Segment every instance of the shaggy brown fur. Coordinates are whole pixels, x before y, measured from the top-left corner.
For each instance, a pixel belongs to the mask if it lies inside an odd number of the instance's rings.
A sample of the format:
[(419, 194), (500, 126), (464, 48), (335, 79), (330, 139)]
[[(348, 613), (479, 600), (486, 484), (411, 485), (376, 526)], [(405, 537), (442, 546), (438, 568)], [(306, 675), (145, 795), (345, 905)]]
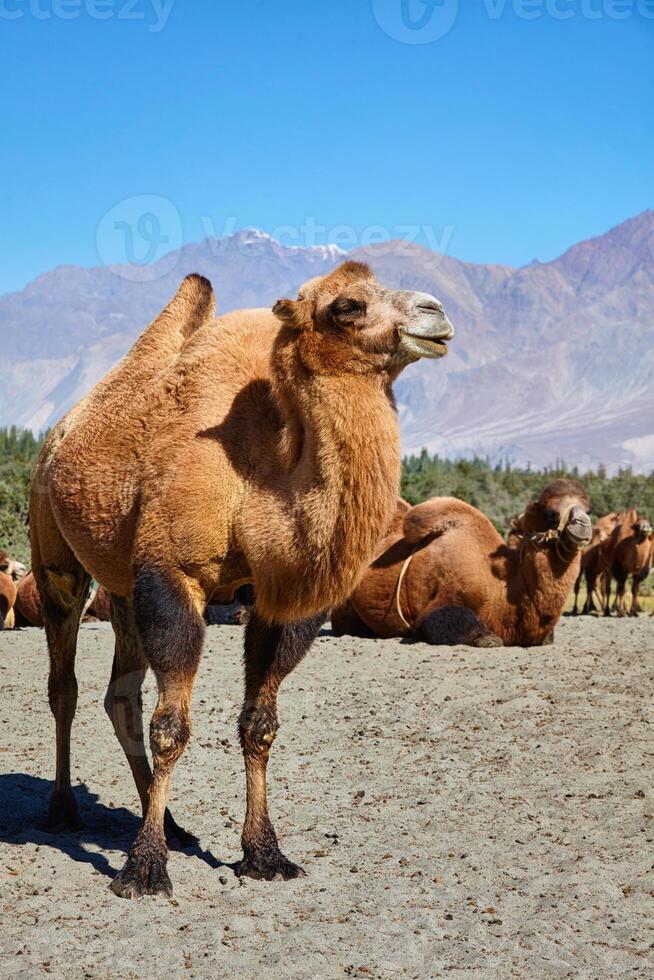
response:
[(578, 615), (578, 598), (582, 577), (586, 582), (586, 597), (583, 608), (582, 614), (589, 614), (596, 611), (594, 597), (597, 592), (601, 605), (604, 605), (604, 575), (610, 570), (612, 558), (612, 548), (611, 537), (613, 530), (621, 521), (625, 517), (623, 513), (613, 512), (598, 519), (593, 529), (593, 533), (589, 546), (582, 552), (580, 571), (574, 586), (574, 603), (572, 614)]
[[(111, 592), (117, 656), (105, 704), (131, 767), (144, 809), (144, 824), (112, 889), (125, 897), (170, 890), (164, 829), (180, 832), (165, 809), (172, 773), (190, 735), (190, 696), (203, 642), (203, 613), (209, 599), (227, 602), (242, 584), (254, 584), (257, 603), (246, 630), (246, 699), (239, 726), (248, 784), (241, 873), (266, 878), (297, 876), (301, 871), (281, 854), (266, 808), (266, 765), (277, 727), (276, 698), (279, 684), (309, 648), (327, 607), (342, 601), (354, 588), (393, 512), (400, 477), (399, 434), (390, 385), (404, 365), (423, 356), (442, 357), (453, 331), (439, 303), (429, 295), (381, 288), (366, 266), (348, 261), (328, 276), (305, 284), (296, 301), (281, 300), (273, 310), (238, 311), (213, 321), (213, 293), (207, 280), (192, 275), (123, 361), (49, 436), (35, 473), (30, 512), (34, 570), (41, 593), (51, 660), (50, 701), (57, 725), (57, 774), (49, 818), (52, 826), (75, 826), (78, 818), (70, 785), (70, 732), (78, 691), (73, 669), (78, 621), (91, 575)], [(147, 665), (156, 673), (160, 697), (150, 725), (153, 774), (143, 750), (139, 690)]]
[(635, 616), (642, 611), (638, 598), (640, 584), (649, 573), (651, 565), (651, 546), (652, 526), (649, 520), (638, 513), (633, 507), (624, 515), (622, 520), (613, 530), (609, 540), (610, 554), (609, 570), (604, 575), (605, 591), (605, 615), (610, 615), (611, 576), (616, 579), (617, 591), (615, 609), (619, 617), (627, 615), (626, 600), (626, 585), (628, 577), (632, 575), (632, 598), (630, 615)]
[[(538, 500), (528, 505), (520, 521), (521, 545), (517, 548), (508, 547), (483, 513), (455, 498), (435, 498), (408, 510), (402, 501), (394, 525), (379, 554), (347, 604), (333, 612), (332, 623), (336, 635), (368, 631), (377, 637), (411, 636), (432, 643), (467, 643), (480, 646), (505, 645), (533, 646), (549, 641), (579, 567), (579, 546), (590, 539), (589, 501), (582, 486), (573, 480), (556, 480), (545, 489)], [(557, 533), (560, 521), (567, 516), (564, 527)]]
[(17, 595), (17, 590), (12, 578), (3, 572), (0, 572), (0, 629), (10, 629), (14, 627), (15, 619), (14, 609)]

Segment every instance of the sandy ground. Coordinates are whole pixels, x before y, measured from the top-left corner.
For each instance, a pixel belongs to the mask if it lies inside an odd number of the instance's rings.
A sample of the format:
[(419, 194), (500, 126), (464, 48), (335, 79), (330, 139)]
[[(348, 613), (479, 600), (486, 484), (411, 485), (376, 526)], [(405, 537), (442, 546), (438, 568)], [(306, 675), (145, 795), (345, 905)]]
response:
[(43, 634), (37, 630), (0, 634), (0, 849), (0, 977), (137, 977), (428, 978), (449, 975), (483, 977), (654, 977), (653, 770), (654, 619), (565, 621), (558, 629), (555, 646), (535, 650), (444, 648), (323, 636), (283, 689), (280, 732), (271, 763), (271, 809), (284, 850), (304, 865), (309, 877), (292, 883), (239, 882), (229, 865), (238, 858), (244, 797), (241, 759), (234, 728), (240, 699), (240, 628), (211, 627), (195, 693), (193, 739), (176, 773), (170, 805), (177, 819), (201, 837), (201, 849), (171, 853), (169, 867), (176, 898), (149, 897), (130, 904), (107, 889), (137, 828), (137, 799), (127, 767), (101, 706), (113, 650), (107, 625), (83, 626), (79, 658), (80, 700), (74, 734), (74, 781), (86, 826), (81, 834), (55, 837), (39, 830), (53, 774), (53, 727), (45, 696), (46, 660)]

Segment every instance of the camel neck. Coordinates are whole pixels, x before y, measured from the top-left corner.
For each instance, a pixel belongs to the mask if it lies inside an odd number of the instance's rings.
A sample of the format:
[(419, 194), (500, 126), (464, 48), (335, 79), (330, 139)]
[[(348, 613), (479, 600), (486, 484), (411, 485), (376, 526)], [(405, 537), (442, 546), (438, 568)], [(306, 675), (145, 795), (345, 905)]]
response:
[(268, 529), (267, 543), (259, 542), (258, 552), (267, 547), (266, 561), (251, 562), (252, 567), (263, 568), (263, 574), (255, 582), (258, 605), (263, 615), (302, 618), (318, 613), (343, 601), (353, 590), (393, 517), (399, 488), (400, 464), (398, 423), (388, 384), (378, 375), (325, 375), (304, 373), (277, 388), (278, 401), (285, 423), (280, 435), (279, 452), (273, 483), (259, 494)]
[(547, 637), (560, 617), (566, 601), (579, 571), (580, 559), (578, 554), (571, 553), (569, 558), (560, 558), (551, 545), (541, 549), (528, 544), (522, 549), (516, 549), (513, 553), (513, 579), (521, 596), (517, 629), (520, 634), (519, 641), (539, 642)]

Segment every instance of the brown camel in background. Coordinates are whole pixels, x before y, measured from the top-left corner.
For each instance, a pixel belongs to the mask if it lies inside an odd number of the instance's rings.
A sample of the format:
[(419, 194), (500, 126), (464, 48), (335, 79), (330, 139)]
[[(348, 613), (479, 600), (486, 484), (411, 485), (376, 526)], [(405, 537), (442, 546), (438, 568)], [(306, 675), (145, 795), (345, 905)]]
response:
[(605, 615), (610, 616), (611, 577), (615, 578), (617, 583), (616, 608), (617, 615), (621, 617), (627, 615), (626, 600), (626, 584), (628, 577), (632, 575), (632, 599), (630, 615), (637, 616), (641, 609), (638, 598), (640, 585), (647, 576), (651, 567), (651, 538), (653, 529), (649, 520), (638, 513), (636, 509), (632, 508), (624, 514), (622, 521), (614, 528), (609, 540), (611, 552), (611, 558), (608, 571), (604, 574)]
[[(168, 876), (165, 831), (182, 834), (166, 809), (173, 769), (190, 737), (190, 697), (204, 638), (203, 612), (210, 597), (228, 601), (242, 584), (254, 584), (256, 601), (245, 635), (245, 700), (239, 723), (246, 770), (247, 802), (239, 874), (268, 879), (297, 877), (302, 871), (281, 853), (266, 805), (266, 771), (269, 752), (278, 727), (276, 704), (278, 686), (311, 646), (328, 608), (345, 600), (367, 566), (395, 508), (400, 476), (399, 430), (390, 384), (405, 365), (421, 357), (443, 357), (453, 330), (439, 302), (427, 294), (385, 289), (364, 264), (346, 262), (329, 275), (306, 283), (296, 300), (280, 300), (272, 310), (238, 311), (213, 321), (213, 292), (207, 280), (192, 275), (124, 359), (50, 434), (36, 467), (31, 494), (30, 521), (34, 570), (41, 595), (51, 663), (49, 696), (57, 727), (57, 771), (49, 818), (51, 827), (77, 827), (78, 816), (70, 782), (70, 733), (78, 694), (74, 668), (78, 623), (92, 576), (111, 592), (116, 651), (106, 707), (129, 762), (143, 804), (144, 822), (112, 889), (125, 897), (173, 890)], [(143, 747), (139, 688), (148, 665), (156, 676), (160, 696), (150, 724), (152, 774)]]
[(0, 572), (6, 574), (15, 582), (19, 581), (26, 575), (27, 571), (26, 567), (21, 563), (11, 558), (6, 551), (0, 549)]
[(15, 622), (15, 614), (14, 610), (17, 594), (17, 588), (12, 578), (4, 572), (0, 572), (0, 629), (13, 629)]
[(464, 643), (479, 646), (511, 645), (532, 646), (549, 642), (579, 568), (580, 549), (591, 537), (588, 496), (581, 485), (575, 480), (555, 480), (541, 494), (538, 500), (529, 504), (520, 520), (521, 545), (515, 549), (506, 544), (488, 519), (479, 510), (455, 498), (434, 498), (411, 509), (403, 500), (398, 507), (395, 522), (379, 550), (377, 557), (347, 603), (334, 611), (331, 621), (335, 634), (373, 635), (380, 637), (410, 636), (434, 644)]
[(624, 516), (622, 512), (613, 512), (598, 519), (593, 528), (593, 533), (589, 546), (582, 552), (580, 571), (574, 586), (574, 598), (573, 615), (578, 615), (578, 598), (582, 577), (586, 580), (586, 597), (581, 614), (589, 614), (596, 610), (594, 598), (598, 584), (601, 590), (599, 597), (602, 607), (604, 602), (604, 576), (611, 566), (612, 552), (611, 536), (614, 528), (620, 523)]
[(33, 572), (29, 572), (18, 584), (16, 606), (16, 626), (21, 627), (29, 626), (40, 627), (44, 625), (41, 599)]
[[(44, 627), (44, 622), (41, 597), (33, 573), (29, 572), (18, 584), (17, 589), (18, 593), (15, 607), (17, 627)], [(82, 620), (90, 619), (109, 622), (110, 618), (111, 597), (105, 588), (99, 587), (96, 591), (88, 596), (86, 606), (82, 614)]]

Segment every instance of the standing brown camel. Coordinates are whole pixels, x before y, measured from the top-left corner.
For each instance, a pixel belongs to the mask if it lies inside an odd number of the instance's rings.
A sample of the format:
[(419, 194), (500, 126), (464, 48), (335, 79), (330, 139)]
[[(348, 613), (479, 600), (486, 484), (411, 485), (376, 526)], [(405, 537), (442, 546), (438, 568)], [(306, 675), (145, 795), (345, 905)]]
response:
[(650, 520), (638, 514), (636, 508), (632, 508), (624, 514), (622, 521), (614, 529), (610, 538), (611, 557), (609, 568), (604, 577), (605, 606), (603, 611), (607, 617), (610, 613), (611, 576), (615, 578), (617, 584), (616, 607), (617, 615), (621, 617), (627, 615), (626, 600), (626, 584), (628, 577), (632, 575), (632, 599), (630, 615), (637, 616), (641, 609), (638, 598), (640, 584), (648, 576), (651, 565), (651, 538), (653, 530)]
[(543, 490), (538, 500), (529, 504), (520, 520), (521, 545), (516, 548), (506, 544), (488, 519), (479, 510), (455, 498), (434, 498), (413, 508), (401, 501), (394, 523), (376, 558), (347, 603), (332, 614), (332, 626), (337, 636), (346, 633), (384, 637), (411, 636), (432, 644), (464, 643), (479, 646), (513, 645), (532, 646), (549, 642), (579, 568), (579, 550), (591, 537), (588, 498), (582, 486), (575, 480), (556, 480)]
[[(213, 293), (207, 280), (192, 275), (124, 359), (50, 434), (34, 474), (30, 515), (34, 569), (41, 594), (51, 662), (49, 694), (57, 732), (57, 774), (49, 815), (52, 827), (77, 826), (78, 817), (70, 782), (70, 733), (78, 694), (74, 668), (78, 623), (91, 575), (111, 592), (116, 651), (106, 707), (129, 762), (143, 804), (144, 822), (112, 889), (126, 898), (159, 891), (170, 895), (165, 831), (180, 832), (166, 808), (173, 769), (190, 737), (190, 698), (204, 637), (203, 613), (209, 598), (218, 594), (225, 602), (244, 584), (254, 584), (257, 601), (245, 635), (245, 699), (239, 725), (246, 770), (247, 804), (238, 874), (268, 879), (297, 877), (302, 871), (281, 854), (266, 804), (266, 771), (269, 752), (278, 727), (276, 701), (279, 684), (307, 652), (323, 621), (323, 610), (346, 599), (365, 568), (394, 511), (400, 476), (399, 431), (390, 384), (405, 365), (421, 357), (441, 358), (453, 331), (440, 303), (428, 294), (385, 289), (364, 264), (346, 262), (329, 275), (306, 283), (296, 300), (279, 300), (273, 310), (242, 310), (213, 321)], [(152, 775), (143, 747), (139, 690), (148, 665), (155, 672), (160, 696), (150, 724)]]
[(613, 512), (598, 519), (594, 527), (591, 540), (587, 548), (582, 552), (580, 571), (574, 586), (574, 598), (573, 615), (578, 615), (578, 598), (582, 577), (586, 582), (586, 597), (582, 611), (583, 615), (596, 611), (594, 597), (599, 583), (601, 591), (600, 606), (604, 604), (604, 576), (611, 566), (612, 554), (611, 537), (613, 530), (621, 521), (625, 517), (623, 513)]

